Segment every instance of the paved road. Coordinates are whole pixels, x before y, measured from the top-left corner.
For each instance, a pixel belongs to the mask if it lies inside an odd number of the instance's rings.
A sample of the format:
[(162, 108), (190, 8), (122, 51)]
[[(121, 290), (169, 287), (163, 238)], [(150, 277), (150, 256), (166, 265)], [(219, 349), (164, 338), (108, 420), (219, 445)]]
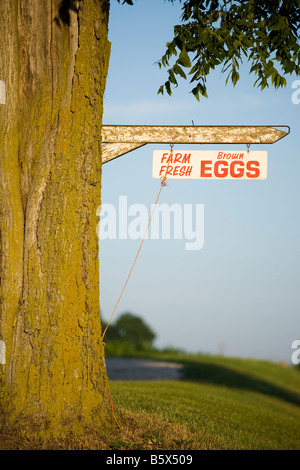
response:
[(106, 363), (107, 373), (110, 380), (177, 380), (181, 378), (183, 365), (175, 363), (140, 359), (122, 358), (117, 358), (113, 357), (111, 358), (106, 358)]

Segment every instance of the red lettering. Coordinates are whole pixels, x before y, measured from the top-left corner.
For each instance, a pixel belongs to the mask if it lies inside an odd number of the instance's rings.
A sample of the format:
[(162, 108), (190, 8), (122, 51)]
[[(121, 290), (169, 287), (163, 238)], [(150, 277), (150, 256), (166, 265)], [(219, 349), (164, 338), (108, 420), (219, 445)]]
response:
[(174, 163), (181, 163), (182, 154), (181, 153), (177, 153), (175, 156), (174, 161)]
[(248, 161), (246, 167), (247, 170), (246, 174), (248, 178), (258, 178), (260, 174), (259, 163), (258, 161)]
[[(230, 175), (234, 178), (241, 178), (244, 174), (244, 162), (234, 161), (232, 161), (230, 167)], [(235, 171), (235, 169), (237, 166), (237, 171)]]
[(188, 163), (190, 163), (191, 154), (185, 154), (182, 160), (182, 162), (183, 164)]
[(211, 172), (211, 169), (212, 161), (201, 160), (200, 176), (203, 178), (207, 177), (209, 178), (213, 177), (211, 176), (213, 175), (206, 172), (209, 171)]
[[(215, 176), (219, 178), (223, 178), (227, 176), (228, 174), (228, 163), (225, 161), (217, 161), (214, 166), (214, 172)], [(223, 168), (220, 173), (219, 168), (222, 164)]]
[(186, 176), (190, 176), (191, 174), (192, 169), (193, 167), (192, 166), (188, 166), (186, 172)]
[[(253, 179), (259, 178), (260, 174), (259, 161), (243, 161), (237, 160), (227, 161), (228, 155), (232, 156), (233, 159), (237, 155), (241, 158), (244, 154), (233, 154), (221, 152), (218, 155), (219, 160), (214, 161), (210, 160), (201, 160), (200, 165), (200, 178), (211, 178), (213, 177), (222, 179), (225, 178), (231, 178), (236, 179), (245, 177)], [(173, 165), (167, 164), (165, 165), (161, 165), (159, 172), (159, 176), (170, 176), (191, 177), (193, 166), (191, 165)], [(188, 160), (191, 156), (191, 154), (185, 154), (184, 159)], [(181, 154), (176, 154), (175, 158), (179, 159)], [(219, 158), (221, 157), (227, 159), (225, 160)], [(171, 154), (168, 159), (172, 156)]]
[(161, 166), (159, 174), (160, 177), (164, 171), (165, 171), (166, 167), (167, 166)]
[(173, 154), (171, 153), (167, 160), (167, 163), (173, 163)]
[(162, 164), (167, 157), (168, 155), (168, 153), (164, 153), (161, 159), (161, 162)]
[(172, 175), (173, 167), (169, 165), (167, 168), (166, 176), (167, 175)]

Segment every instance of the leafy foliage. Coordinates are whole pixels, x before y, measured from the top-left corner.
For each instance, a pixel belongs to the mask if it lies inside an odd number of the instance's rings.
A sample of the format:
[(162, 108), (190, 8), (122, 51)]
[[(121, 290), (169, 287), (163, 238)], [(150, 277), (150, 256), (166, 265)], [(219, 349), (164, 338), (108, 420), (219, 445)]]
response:
[[(123, 0), (122, 4), (125, 4), (134, 5), (133, 1), (131, 0)], [(172, 3), (173, 3), (177, 0), (168, 0)], [(120, 0), (117, 0), (118, 3), (120, 3)], [(178, 0), (180, 1), (182, 0)]]
[[(222, 65), (222, 72), (227, 73), (226, 84), (230, 79), (234, 87), (240, 78), (239, 67), (245, 57), (251, 64), (250, 73), (254, 73), (257, 77), (254, 84), (262, 90), (271, 83), (276, 89), (287, 84), (284, 75), (295, 73), (300, 76), (300, 43), (299, 39), (300, 19), (300, 0), (275, 0), (271, 2), (267, 0), (232, 1), (226, 0), (187, 0), (183, 3), (182, 12), (182, 24), (174, 26), (174, 39), (166, 45), (166, 52), (158, 62), (158, 66), (168, 68), (168, 80), (159, 88), (158, 93), (165, 93), (172, 94), (172, 88), (178, 85), (178, 76), (187, 79), (187, 72), (191, 76), (192, 92), (199, 101), (200, 95), (207, 97), (206, 78), (218, 65)], [(176, 59), (171, 66), (171, 59)]]
[[(152, 349), (152, 344), (156, 335), (148, 325), (139, 317), (128, 312), (126, 312), (119, 317), (116, 322), (110, 324), (107, 330), (107, 334), (105, 337), (105, 342), (107, 339), (107, 346), (106, 350), (109, 355), (122, 355), (126, 353), (133, 353), (137, 351), (146, 351)], [(103, 329), (104, 331), (105, 325), (104, 324)]]
[[(126, 4), (133, 5), (133, 1), (131, 0), (124, 0), (122, 4)], [(118, 1), (119, 4), (120, 2), (120, 0), (116, 0)]]

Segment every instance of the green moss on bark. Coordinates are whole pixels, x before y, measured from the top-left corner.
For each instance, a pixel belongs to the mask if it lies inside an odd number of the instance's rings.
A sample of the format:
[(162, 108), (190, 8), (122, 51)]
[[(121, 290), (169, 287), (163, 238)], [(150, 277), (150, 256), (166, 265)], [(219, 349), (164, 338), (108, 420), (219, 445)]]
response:
[[(19, 119), (13, 132), (7, 133), (1, 164), (2, 180), (0, 198), (5, 199), (13, 224), (6, 228), (8, 216), (0, 212), (2, 261), (1, 268), (1, 337), (8, 345), (7, 364), (1, 368), (2, 389), (1, 406), (12, 421), (19, 424), (26, 433), (38, 434), (44, 437), (57, 437), (72, 433), (82, 433), (87, 426), (102, 428), (113, 425), (100, 324), (98, 241), (96, 230), (96, 208), (100, 205), (101, 191), (101, 130), (104, 92), (110, 52), (110, 45), (107, 38), (108, 26), (108, 1), (81, 0), (78, 13), (70, 11), (70, 26), (64, 25), (54, 21), (59, 2), (51, 0), (51, 8), (45, 11), (33, 0), (18, 10), (18, 17), (9, 34), (17, 34), (26, 42), (22, 46), (23, 54), (14, 56), (19, 65), (10, 64), (12, 72), (19, 70), (19, 79), (14, 104)], [(41, 22), (40, 28), (35, 17), (43, 14), (48, 17)], [(28, 34), (32, 23), (36, 29), (32, 35)], [(37, 48), (32, 42), (41, 40), (41, 45)], [(34, 54), (42, 51), (44, 55), (42, 59)], [(17, 0), (13, 0), (12, 8), (16, 8)], [(12, 117), (8, 112), (7, 123)]]

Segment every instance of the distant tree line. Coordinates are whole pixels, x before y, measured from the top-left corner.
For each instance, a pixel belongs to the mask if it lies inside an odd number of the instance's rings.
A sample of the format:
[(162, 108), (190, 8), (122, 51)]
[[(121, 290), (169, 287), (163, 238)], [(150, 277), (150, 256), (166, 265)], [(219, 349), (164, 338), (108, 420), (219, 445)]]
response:
[[(106, 355), (115, 356), (131, 355), (137, 353), (145, 352), (154, 350), (153, 343), (156, 337), (156, 335), (150, 327), (150, 326), (146, 324), (142, 318), (129, 312), (125, 312), (113, 323), (109, 324), (104, 340), (106, 344)], [(107, 323), (103, 321), (102, 324), (102, 333), (106, 327)]]

